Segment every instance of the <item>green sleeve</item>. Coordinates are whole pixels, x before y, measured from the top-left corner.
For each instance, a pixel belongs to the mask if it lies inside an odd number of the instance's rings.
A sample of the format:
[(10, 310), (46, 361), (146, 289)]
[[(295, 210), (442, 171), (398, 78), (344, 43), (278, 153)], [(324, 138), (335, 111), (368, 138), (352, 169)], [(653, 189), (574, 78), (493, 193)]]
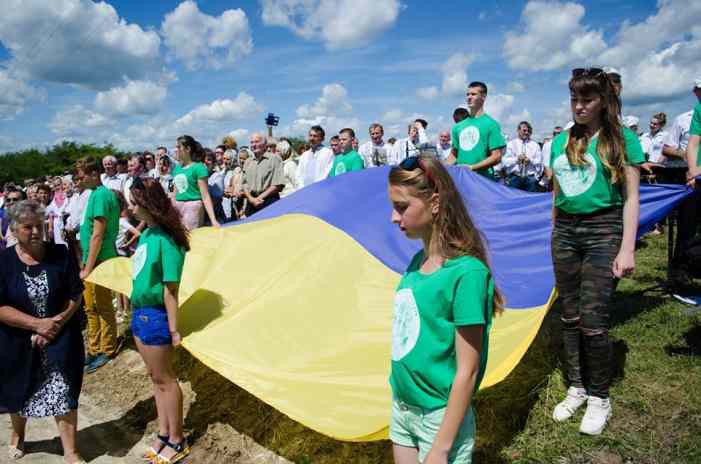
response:
[(91, 217), (96, 218), (102, 217), (107, 219), (110, 215), (112, 209), (110, 203), (110, 195), (115, 195), (109, 191), (105, 189), (98, 189), (90, 196), (89, 202), (92, 202), (92, 206)]
[(195, 164), (195, 171), (196, 179), (207, 178), (209, 177), (209, 173), (207, 168), (203, 163), (199, 162)]
[(487, 323), (485, 315), (485, 309), (488, 301), (489, 273), (487, 270), (470, 270), (461, 276), (457, 284), (453, 304), (453, 318), (455, 325), (459, 326), (472, 325), (484, 325)]
[(638, 165), (645, 162), (645, 157), (639, 139), (635, 133), (628, 128), (624, 128), (623, 134), (624, 138), (626, 157), (626, 161), (628, 165)]
[(364, 164), (362, 159), (359, 154), (356, 154), (349, 168), (348, 172), (363, 170), (364, 168)]
[(504, 147), (506, 144), (503, 136), (501, 130), (500, 125), (495, 121), (494, 121), (489, 133), (488, 140), (488, 149), (490, 152), (493, 150)]
[(458, 124), (454, 124), (451, 130), (451, 142), (452, 148), (456, 149), (457, 151), (459, 148), (459, 139), (458, 128)]
[(553, 167), (556, 156), (560, 154), (564, 151), (565, 143), (567, 139), (568, 135), (567, 131), (560, 134), (553, 139), (550, 148), (550, 152), (549, 167), (551, 168)]
[(689, 132), (690, 135), (697, 135), (701, 136), (701, 103), (696, 106), (694, 110), (690, 127)]
[(183, 268), (184, 259), (184, 255), (177, 245), (171, 241), (163, 238), (160, 242), (160, 251), (162, 267), (162, 278), (163, 282), (180, 282)]

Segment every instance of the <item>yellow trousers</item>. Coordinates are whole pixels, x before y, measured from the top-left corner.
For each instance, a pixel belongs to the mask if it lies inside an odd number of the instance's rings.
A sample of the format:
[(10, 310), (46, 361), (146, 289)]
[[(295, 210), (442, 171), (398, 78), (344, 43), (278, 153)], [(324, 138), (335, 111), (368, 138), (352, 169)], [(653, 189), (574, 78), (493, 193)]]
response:
[(85, 281), (84, 282), (85, 289), (84, 294), (85, 312), (87, 320), (88, 350), (88, 354), (95, 355), (101, 353), (111, 356), (115, 354), (117, 343), (117, 324), (115, 314), (115, 310), (112, 303), (112, 295), (110, 290), (104, 287)]

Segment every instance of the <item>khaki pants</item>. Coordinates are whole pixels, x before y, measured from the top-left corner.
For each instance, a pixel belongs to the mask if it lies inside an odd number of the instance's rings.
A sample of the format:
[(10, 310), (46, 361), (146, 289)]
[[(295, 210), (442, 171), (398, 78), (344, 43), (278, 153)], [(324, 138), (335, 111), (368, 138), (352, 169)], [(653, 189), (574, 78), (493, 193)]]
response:
[(110, 290), (104, 287), (94, 284), (90, 282), (84, 281), (85, 288), (84, 292), (85, 312), (87, 320), (88, 350), (88, 354), (95, 355), (101, 353), (111, 356), (115, 354), (117, 343), (117, 324), (115, 314), (115, 310), (112, 304), (112, 295)]

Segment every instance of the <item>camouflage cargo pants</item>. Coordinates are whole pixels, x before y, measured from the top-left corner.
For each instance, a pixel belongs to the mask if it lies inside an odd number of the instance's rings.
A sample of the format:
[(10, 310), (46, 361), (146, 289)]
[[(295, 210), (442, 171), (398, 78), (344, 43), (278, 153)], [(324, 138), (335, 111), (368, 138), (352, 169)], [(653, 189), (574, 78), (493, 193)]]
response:
[(623, 231), (622, 208), (612, 208), (588, 215), (571, 215), (558, 211), (553, 231), (551, 246), (556, 283), (562, 308), (563, 336), (567, 376), (571, 386), (586, 388), (588, 395), (607, 398), (611, 375), (612, 352), (608, 332), (610, 321), (610, 302), (614, 287), (612, 264), (619, 250)]

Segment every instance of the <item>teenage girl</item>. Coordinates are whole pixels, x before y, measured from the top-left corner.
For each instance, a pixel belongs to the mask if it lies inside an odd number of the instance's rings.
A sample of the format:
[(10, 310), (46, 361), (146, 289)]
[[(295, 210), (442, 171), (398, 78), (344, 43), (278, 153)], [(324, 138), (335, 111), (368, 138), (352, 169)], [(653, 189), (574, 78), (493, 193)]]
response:
[(215, 216), (212, 200), (209, 193), (208, 182), (209, 173), (203, 161), (205, 154), (201, 144), (188, 135), (183, 135), (177, 139), (177, 155), (180, 164), (176, 165), (173, 171), (173, 184), (175, 189), (176, 207), (181, 214), (183, 223), (188, 230), (192, 230), (203, 225), (205, 211), (208, 216), (213, 227), (219, 227), (220, 225)]
[(487, 261), (487, 253), (479, 231), (475, 228), (458, 191), (449, 174), (434, 156), (413, 156), (391, 169), (389, 176), (389, 195), (392, 205), (392, 221), (411, 239), (421, 239), (424, 248), (415, 255), (400, 282), (395, 296), (392, 338), (392, 366), (390, 380), (393, 393), (393, 404), (390, 432), (395, 462), (399, 464), (435, 463), (470, 463), (476, 434), (472, 399), (480, 384), (487, 362), (489, 334), (493, 315), (502, 309), (503, 299), (495, 286)]
[(639, 166), (646, 161), (636, 134), (621, 125), (619, 117), (621, 106), (620, 99), (608, 75), (599, 68), (574, 69), (569, 84), (574, 126), (556, 137), (551, 146), (550, 166), (554, 174), (554, 223), (551, 246), (556, 283), (562, 307), (563, 336), (565, 352), (565, 366), (569, 388), (565, 399), (554, 408), (553, 417), (557, 422), (567, 420), (586, 402), (587, 408), (580, 426), (581, 433), (596, 435), (602, 432), (611, 414), (609, 387), (611, 376), (611, 344), (608, 335), (614, 279), (629, 276), (635, 268), (634, 252), (639, 214)]
[(133, 288), (130, 299), (133, 307), (132, 328), (137, 348), (145, 363), (154, 385), (154, 393), (158, 416), (159, 430), (157, 438), (144, 457), (157, 464), (176, 463), (189, 454), (189, 448), (183, 433), (183, 414), (182, 393), (172, 366), (173, 349), (182, 340), (177, 328), (178, 289), (183, 267), (185, 252), (189, 250), (188, 234), (176, 210), (158, 181), (151, 178), (136, 178), (131, 188), (133, 212), (138, 219), (145, 222), (148, 227), (140, 236), (137, 248), (132, 259), (133, 271)]

